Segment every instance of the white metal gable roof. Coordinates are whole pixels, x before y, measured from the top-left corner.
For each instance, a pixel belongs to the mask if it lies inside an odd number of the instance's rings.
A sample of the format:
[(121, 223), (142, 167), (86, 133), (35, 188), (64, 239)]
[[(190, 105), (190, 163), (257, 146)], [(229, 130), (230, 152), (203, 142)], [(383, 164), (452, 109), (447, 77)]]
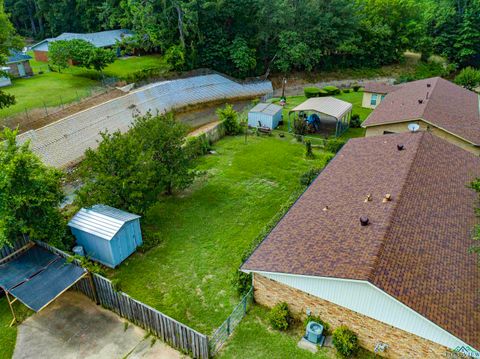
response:
[(321, 113), (340, 119), (346, 113), (352, 109), (352, 104), (348, 102), (332, 97), (317, 97), (313, 98), (310, 98), (301, 104), (292, 109), (290, 112), (299, 111), (313, 111)]
[(269, 115), (274, 115), (281, 111), (282, 111), (282, 107), (275, 104), (267, 103), (259, 103), (248, 112), (255, 113), (263, 113)]
[(127, 222), (140, 218), (140, 216), (133, 214), (111, 207), (103, 205), (96, 205), (87, 209), (83, 208), (72, 218), (68, 224), (68, 226), (96, 236), (110, 241)]

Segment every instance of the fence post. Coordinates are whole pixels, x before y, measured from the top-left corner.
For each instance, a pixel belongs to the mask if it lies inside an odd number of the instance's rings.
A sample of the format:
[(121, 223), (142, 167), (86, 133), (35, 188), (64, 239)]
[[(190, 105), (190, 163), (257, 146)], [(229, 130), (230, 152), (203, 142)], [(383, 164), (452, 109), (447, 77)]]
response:
[(47, 118), (49, 116), (46, 104), (45, 105), (45, 101), (42, 101), (43, 103), (46, 115)]
[(230, 330), (230, 321), (231, 317), (230, 315), (227, 319), (227, 334), (229, 337), (231, 333)]
[(24, 108), (26, 117), (26, 120), (29, 121), (28, 111), (27, 108)]

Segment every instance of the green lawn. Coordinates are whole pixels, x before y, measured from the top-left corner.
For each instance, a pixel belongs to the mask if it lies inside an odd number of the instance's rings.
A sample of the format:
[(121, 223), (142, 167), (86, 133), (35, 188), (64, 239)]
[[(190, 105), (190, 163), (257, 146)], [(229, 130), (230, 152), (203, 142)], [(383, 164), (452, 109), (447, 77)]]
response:
[[(266, 358), (278, 359), (282, 358), (299, 359), (331, 359), (338, 358), (335, 349), (329, 348), (322, 348), (315, 354), (297, 347), (297, 344), (303, 334), (303, 326), (297, 322), (294, 328), (290, 329), (286, 332), (282, 332), (270, 328), (267, 318), (268, 309), (257, 305), (254, 305), (247, 315), (236, 329), (232, 336), (222, 348), (217, 356), (222, 359), (235, 358), (261, 359)], [(360, 359), (374, 359), (374, 354), (362, 350), (357, 357)]]
[(217, 154), (205, 156), (199, 160), (197, 169), (203, 173), (189, 189), (179, 195), (165, 199), (151, 210), (143, 227), (157, 232), (164, 243), (144, 254), (138, 253), (130, 258), (118, 269), (109, 273), (110, 277), (119, 280), (120, 288), (131, 296), (156, 308), (178, 320), (206, 334), (211, 334), (228, 316), (239, 300), (231, 283), (232, 275), (239, 267), (243, 253), (266, 225), (292, 196), (297, 197), (301, 192), (299, 176), (311, 167), (324, 166), (327, 154), (316, 150), (316, 160), (305, 160), (305, 147), (291, 138), (252, 136), (245, 145), (243, 137), (228, 137), (215, 144)]
[[(8, 108), (0, 110), (0, 119), (24, 112), (33, 109), (42, 109), (45, 105), (48, 107), (54, 107), (73, 102), (77, 100), (91, 95), (93, 91), (100, 89), (101, 83), (99, 73), (95, 71), (77, 67), (72, 67), (65, 70), (61, 73), (53, 72), (48, 72), (48, 63), (38, 62), (32, 59), (30, 63), (35, 74), (32, 78), (13, 80), (13, 85), (1, 90), (16, 96), (17, 104)], [(107, 77), (111, 77), (122, 78), (135, 72), (153, 68), (161, 68), (168, 72), (168, 66), (160, 55), (149, 55), (138, 57), (120, 58), (106, 68), (104, 72)]]
[[(17, 330), (16, 326), (10, 327), (9, 326), (12, 319), (12, 315), (9, 308), (8, 303), (5, 297), (0, 298), (0, 359), (10, 359), (12, 356), (16, 341)], [(19, 320), (22, 320), (31, 315), (31, 311), (30, 311), (24, 306), (17, 302), (14, 305)]]
[(9, 108), (0, 110), (0, 119), (19, 113), (36, 108), (44, 108), (44, 102), (47, 107), (59, 106), (63, 103), (72, 102), (83, 97), (88, 96), (93, 89), (100, 84), (97, 81), (82, 77), (69, 74), (62, 74), (50, 72), (28, 78), (13, 80), (13, 85), (2, 90), (15, 96), (17, 103)]

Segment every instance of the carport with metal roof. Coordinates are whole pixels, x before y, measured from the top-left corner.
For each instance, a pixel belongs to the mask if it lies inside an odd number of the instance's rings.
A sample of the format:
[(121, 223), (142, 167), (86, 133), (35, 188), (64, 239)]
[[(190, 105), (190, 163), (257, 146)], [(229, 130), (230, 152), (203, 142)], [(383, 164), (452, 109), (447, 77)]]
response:
[(294, 118), (301, 118), (310, 123), (312, 113), (317, 114), (317, 116), (321, 126), (321, 132), (325, 132), (328, 133), (329, 129), (335, 129), (335, 136), (339, 136), (348, 129), (352, 113), (352, 104), (348, 102), (332, 97), (317, 97), (313, 98), (310, 98), (289, 111), (289, 131), (292, 127), (291, 118), (290, 114), (294, 114)]
[(17, 300), (35, 312), (39, 312), (47, 306), (76, 283), (89, 274), (87, 270), (72, 263), (68, 263), (65, 259), (31, 242), (10, 255), (4, 258), (0, 262), (0, 287), (5, 293), (13, 316), (12, 325), (16, 322), (16, 317), (13, 305)]

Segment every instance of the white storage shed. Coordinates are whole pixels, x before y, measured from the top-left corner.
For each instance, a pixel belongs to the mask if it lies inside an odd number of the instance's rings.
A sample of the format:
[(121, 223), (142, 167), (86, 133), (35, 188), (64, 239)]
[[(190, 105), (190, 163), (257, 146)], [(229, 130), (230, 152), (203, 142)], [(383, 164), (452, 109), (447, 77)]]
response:
[(273, 129), (277, 127), (279, 123), (282, 119), (282, 108), (281, 106), (269, 103), (259, 103), (249, 111), (248, 116), (248, 127), (267, 127)]

